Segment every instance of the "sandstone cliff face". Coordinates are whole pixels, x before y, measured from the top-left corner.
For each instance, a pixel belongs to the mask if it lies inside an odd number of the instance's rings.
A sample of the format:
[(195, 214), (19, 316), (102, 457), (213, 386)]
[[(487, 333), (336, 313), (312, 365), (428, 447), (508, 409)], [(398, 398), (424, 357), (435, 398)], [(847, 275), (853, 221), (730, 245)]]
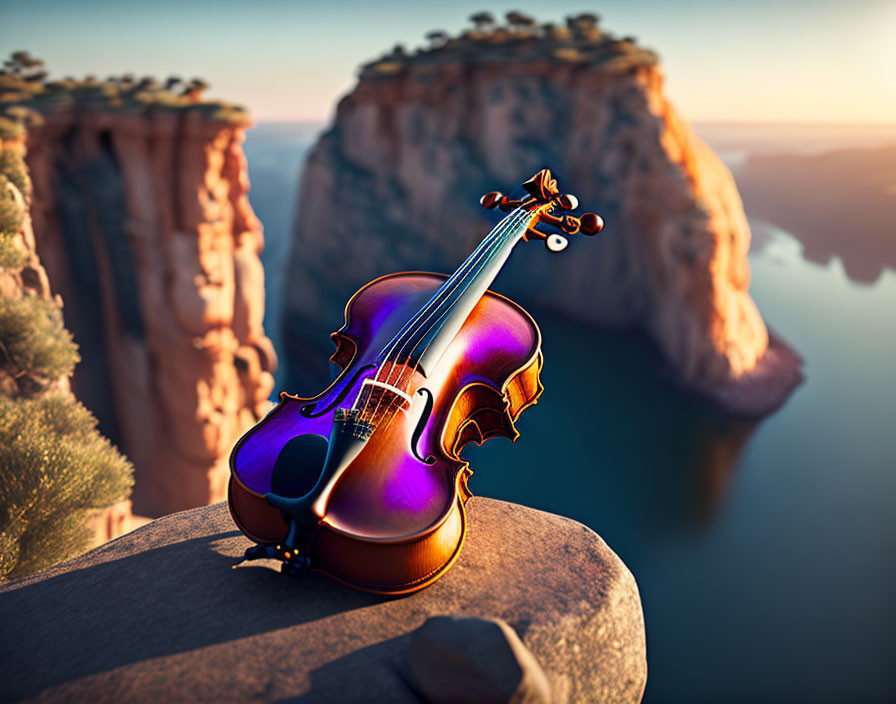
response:
[(563, 255), (551, 255), (538, 245), (520, 246), (494, 287), (526, 305), (559, 311), (588, 323), (641, 327), (655, 340), (682, 385), (705, 392), (736, 411), (753, 412), (770, 409), (790, 391), (765, 384), (763, 399), (741, 399), (730, 387), (769, 373), (760, 363), (770, 343), (766, 328), (748, 293), (750, 231), (731, 175), (711, 149), (699, 141), (668, 103), (656, 57), (628, 40), (614, 40), (595, 28), (560, 30), (548, 27), (536, 30), (473, 32), (412, 56), (397, 53), (364, 67), (357, 87), (340, 102), (333, 125), (319, 140), (306, 164), (285, 295), (285, 349), (295, 390), (307, 391), (312, 376), (322, 377), (319, 348), (309, 350), (309, 342), (340, 321), (340, 307), (353, 290), (375, 276), (403, 269), (453, 270), (496, 221), (478, 206), (479, 195), (490, 190), (509, 190), (544, 166), (552, 169), (563, 189), (578, 196), (583, 208), (600, 213), (608, 224), (597, 242), (575, 237)]
[(65, 319), (80, 346), (82, 359), (73, 382), (75, 394), (98, 416), (101, 428), (135, 464), (134, 508), (143, 515), (157, 515), (224, 499), (231, 444), (267, 410), (276, 355), (262, 328), (264, 305), (263, 273), (259, 257), (263, 232), (248, 203), (242, 125), (210, 118), (196, 111), (159, 111), (154, 114), (90, 108), (68, 101), (44, 111), (44, 121), (27, 132), (28, 162), (34, 186), (32, 213), (36, 246), (56, 289), (66, 302)]

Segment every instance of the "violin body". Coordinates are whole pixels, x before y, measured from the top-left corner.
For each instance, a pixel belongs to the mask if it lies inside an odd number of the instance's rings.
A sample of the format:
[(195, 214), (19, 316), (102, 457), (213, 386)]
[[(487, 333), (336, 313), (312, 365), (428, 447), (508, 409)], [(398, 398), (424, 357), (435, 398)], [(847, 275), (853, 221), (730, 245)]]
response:
[(257, 544), (246, 551), (245, 559), (273, 558), (281, 561), (281, 571), (296, 577), (313, 568), (359, 589), (386, 594), (410, 593), (427, 586), (444, 574), (460, 553), (466, 530), (464, 503), (471, 496), (466, 484), (471, 471), (459, 454), (466, 444), (500, 436), (516, 440), (515, 420), (540, 396), (541, 335), (532, 317), (518, 305), (488, 289), (518, 242), (543, 241), (549, 251), (561, 251), (568, 244), (564, 236), (535, 229), (543, 223), (564, 233), (594, 235), (603, 227), (599, 216), (588, 213), (579, 218), (552, 212), (577, 208), (576, 197), (558, 192), (556, 181), (545, 168), (520, 187), (525, 193), (515, 200), (496, 191), (482, 196), (481, 205), (508, 213), (451, 276), (418, 272), (392, 274), (365, 285), (347, 303), (344, 326), (332, 336), (337, 348), (331, 359), (342, 371), (328, 389), (311, 399), (282, 394), (276, 407), (237, 442), (231, 454), (230, 509), (236, 525)]
[[(535, 321), (520, 306), (490, 291), (481, 298), (450, 345), (440, 363), (424, 380), (418, 371), (407, 369), (404, 378), (415, 375), (418, 389), (408, 410), (397, 414), (387, 427), (375, 433), (331, 494), (325, 518), (305, 535), (301, 548), (313, 567), (353, 586), (373, 592), (400, 594), (423, 588), (441, 576), (459, 555), (466, 528), (464, 504), (470, 495), (466, 481), (472, 470), (458, 455), (465, 444), (500, 436), (516, 440), (515, 419), (540, 396), (541, 336)], [(269, 492), (298, 497), (311, 490), (320, 475), (321, 456), (304, 462), (291, 456), (289, 444), (314, 454), (314, 443), (301, 438), (311, 435), (324, 440), (331, 435), (334, 407), (358, 393), (363, 380), (375, 374), (375, 354), (432, 295), (448, 277), (425, 273), (401, 273), (380, 278), (359, 290), (346, 305), (346, 325), (332, 336), (337, 348), (331, 359), (343, 370), (326, 392), (308, 400), (282, 393), (279, 404), (237, 443), (231, 457), (232, 476), (229, 495), (231, 514), (242, 531), (258, 543), (279, 543), (287, 538), (289, 520), (263, 498)]]

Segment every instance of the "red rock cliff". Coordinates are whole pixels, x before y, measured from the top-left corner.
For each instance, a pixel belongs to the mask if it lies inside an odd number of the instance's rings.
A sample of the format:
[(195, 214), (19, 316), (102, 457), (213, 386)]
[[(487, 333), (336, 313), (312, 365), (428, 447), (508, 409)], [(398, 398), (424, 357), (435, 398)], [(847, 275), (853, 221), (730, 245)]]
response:
[(263, 271), (258, 255), (262, 246), (262, 230), (246, 197), (249, 188), (242, 146), (246, 121), (240, 114), (221, 112), (218, 104), (196, 104), (195, 93), (174, 100), (146, 79), (137, 86), (130, 79), (104, 84), (89, 79), (77, 85), (45, 84), (27, 104), (44, 117), (27, 132), (27, 161), (33, 183), (32, 219), (36, 248), (56, 289), (65, 301), (65, 319), (80, 347), (82, 360), (72, 381), (75, 394), (98, 416), (101, 428), (135, 464), (134, 511), (153, 516), (219, 501), (226, 496), (229, 451), (234, 441), (266, 412), (276, 363), (273, 347), (261, 328), (264, 309)]
[[(748, 293), (750, 232), (733, 178), (712, 150), (695, 137), (664, 95), (662, 73), (653, 53), (604, 33), (587, 18), (564, 27), (491, 28), (437, 41), (440, 46), (408, 55), (399, 50), (364, 67), (356, 88), (339, 103), (334, 123), (313, 148), (304, 176), (286, 291), (286, 359), (315, 369), (306, 341), (321, 316), (332, 326), (340, 314), (328, 301), (344, 301), (354, 289), (377, 275), (403, 269), (454, 268), (494, 224), (477, 204), (484, 191), (509, 189), (545, 166), (551, 168), (563, 189), (577, 195), (584, 208), (602, 213), (608, 225), (598, 241), (575, 241), (557, 257), (534, 245), (519, 248), (495, 286), (524, 304), (561, 311), (587, 323), (638, 326), (653, 338), (682, 385), (704, 392), (735, 412), (756, 413), (771, 409), (788, 394), (794, 379), (771, 379), (776, 373), (766, 356), (769, 333)], [(305, 385), (304, 369), (289, 368), (295, 385)]]

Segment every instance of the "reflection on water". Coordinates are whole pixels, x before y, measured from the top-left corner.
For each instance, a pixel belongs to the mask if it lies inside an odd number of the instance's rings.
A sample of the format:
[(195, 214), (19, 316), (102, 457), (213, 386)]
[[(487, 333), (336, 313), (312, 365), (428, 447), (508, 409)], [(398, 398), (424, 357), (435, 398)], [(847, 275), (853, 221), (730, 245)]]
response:
[[(896, 277), (886, 271), (874, 286), (851, 284), (837, 259), (825, 267), (804, 261), (800, 244), (781, 230), (758, 222), (751, 225), (766, 234), (767, 246), (752, 255), (753, 294), (766, 319), (806, 358), (806, 381), (783, 408), (757, 426), (727, 421), (674, 391), (658, 376), (652, 349), (638, 337), (582, 330), (547, 313), (535, 313), (544, 333), (546, 391), (538, 405), (522, 414), (517, 447), (498, 440), (467, 452), (476, 472), (471, 483), (474, 492), (526, 504), (576, 518), (598, 531), (632, 568), (641, 589), (648, 633), (649, 678), (646, 701), (868, 701), (896, 694), (896, 678), (889, 662), (896, 646), (896, 561)], [(552, 556), (533, 556), (550, 568)]]
[[(739, 453), (756, 424), (721, 418), (697, 400), (686, 398), (659, 376), (660, 360), (650, 343), (639, 335), (590, 330), (545, 311), (535, 316), (543, 332), (546, 363), (541, 377), (546, 389), (538, 404), (525, 412), (516, 425), (522, 434), (515, 446), (496, 440), (479, 448), (472, 446), (465, 452), (476, 472), (472, 481), (473, 492), (506, 499), (569, 516), (594, 526), (597, 513), (603, 516), (599, 523), (602, 536), (615, 548), (658, 534), (699, 532), (708, 526), (725, 500)], [(612, 497), (616, 507), (608, 513), (603, 503)]]
[[(808, 156), (790, 154), (772, 155), (752, 155), (734, 172), (747, 213), (781, 225), (803, 244), (803, 258), (824, 265), (836, 256), (841, 260), (850, 279), (862, 283), (874, 283), (885, 269), (896, 271), (896, 143), (869, 149), (851, 149)], [(754, 246), (763, 240), (754, 240)]]

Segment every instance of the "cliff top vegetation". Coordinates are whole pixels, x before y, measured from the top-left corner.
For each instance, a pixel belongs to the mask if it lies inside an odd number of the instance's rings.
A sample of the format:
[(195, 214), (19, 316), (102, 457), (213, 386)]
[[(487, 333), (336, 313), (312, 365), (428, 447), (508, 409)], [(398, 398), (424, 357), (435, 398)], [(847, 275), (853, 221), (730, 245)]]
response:
[(197, 78), (186, 80), (173, 75), (162, 83), (149, 75), (138, 79), (131, 74), (109, 77), (103, 80), (91, 75), (80, 79), (68, 77), (57, 80), (48, 80), (49, 75), (42, 60), (31, 56), (28, 51), (15, 51), (0, 67), (0, 138), (13, 138), (22, 134), (26, 128), (40, 123), (45, 115), (55, 110), (73, 106), (83, 109), (139, 114), (179, 111), (197, 113), (210, 122), (221, 122), (244, 125), (249, 123), (248, 111), (241, 106), (221, 101), (203, 99), (203, 95), (209, 86), (204, 80)]
[(399, 44), (381, 58), (360, 67), (360, 78), (379, 78), (398, 74), (413, 66), (465, 63), (470, 64), (542, 60), (585, 67), (593, 66), (605, 71), (623, 71), (658, 64), (656, 52), (639, 46), (633, 36), (617, 37), (600, 27), (600, 16), (590, 13), (583, 13), (567, 17), (564, 24), (541, 23), (519, 11), (506, 12), (504, 23), (500, 22), (489, 12), (477, 12), (469, 17), (473, 26), (454, 37), (441, 30), (433, 30), (425, 35), (429, 45), (409, 53)]

